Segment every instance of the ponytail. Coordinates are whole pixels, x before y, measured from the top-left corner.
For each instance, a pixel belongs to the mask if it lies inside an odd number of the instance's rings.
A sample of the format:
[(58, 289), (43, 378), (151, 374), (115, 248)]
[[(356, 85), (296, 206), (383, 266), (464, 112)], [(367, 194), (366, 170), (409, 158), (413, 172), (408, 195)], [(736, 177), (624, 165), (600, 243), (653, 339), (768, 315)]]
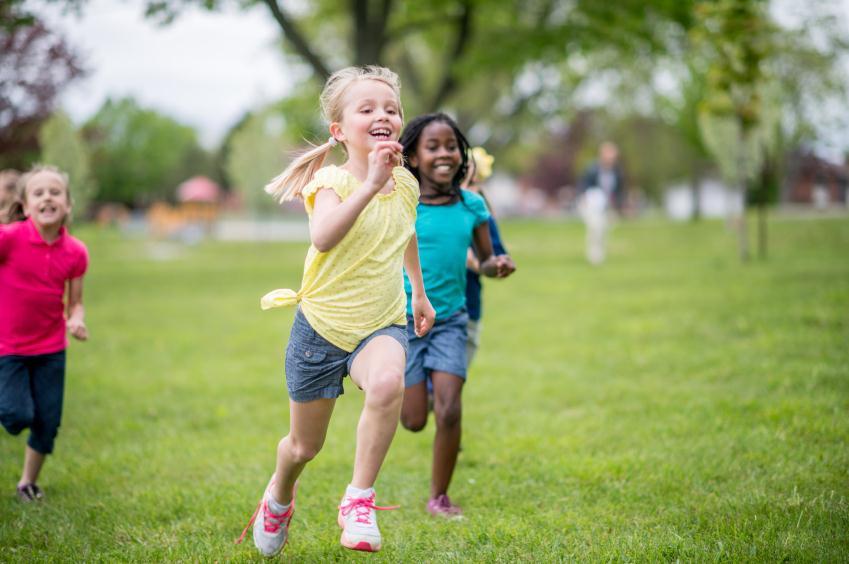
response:
[(6, 215), (0, 223), (11, 223), (21, 221), (26, 219), (23, 203), (21, 200), (16, 198), (16, 199), (12, 201), (6, 211)]
[(327, 156), (337, 143), (335, 138), (331, 137), (324, 144), (317, 146), (296, 157), (282, 173), (270, 181), (264, 188), (279, 204), (300, 196), (303, 188), (308, 184), (318, 170), (322, 167)]

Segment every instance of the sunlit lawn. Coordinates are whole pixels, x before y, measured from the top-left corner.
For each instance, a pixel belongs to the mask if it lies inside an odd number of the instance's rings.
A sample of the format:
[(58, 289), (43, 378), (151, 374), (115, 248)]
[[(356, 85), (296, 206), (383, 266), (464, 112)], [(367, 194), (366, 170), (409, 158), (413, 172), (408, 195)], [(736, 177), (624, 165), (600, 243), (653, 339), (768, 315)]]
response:
[[(619, 225), (613, 233), (609, 263), (594, 269), (582, 260), (582, 229), (575, 223), (504, 223), (503, 232), (520, 268), (512, 280), (486, 284), (484, 342), (464, 394), (464, 446), (450, 494), (467, 512), (463, 522), (438, 522), (426, 514), (432, 426), (417, 435), (399, 430), (378, 484), (379, 502), (403, 507), (380, 515), (386, 549), (372, 559), (397, 562), (610, 560), (667, 561), (848, 561), (849, 553), (849, 219), (779, 220), (773, 222), (770, 261), (741, 265), (736, 258), (734, 238), (722, 223), (682, 224), (642, 221)], [(25, 437), (0, 436), (0, 561), (163, 561), (260, 560), (251, 544), (234, 545), (272, 471), (275, 445), (289, 426), (282, 357), (293, 311), (260, 312), (259, 297), (272, 288), (298, 285), (305, 244), (204, 244), (192, 248), (124, 239), (115, 233), (86, 228), (76, 232), (89, 243), (93, 262), (85, 291), (91, 342), (70, 348), (65, 414), (55, 456), (48, 461), (41, 483), (48, 499), (38, 506), (22, 506), (13, 498)], [(361, 393), (348, 383), (336, 410), (325, 448), (303, 475), (290, 543), (282, 558), (297, 561), (358, 560), (369, 557), (340, 548), (335, 508), (350, 476)]]

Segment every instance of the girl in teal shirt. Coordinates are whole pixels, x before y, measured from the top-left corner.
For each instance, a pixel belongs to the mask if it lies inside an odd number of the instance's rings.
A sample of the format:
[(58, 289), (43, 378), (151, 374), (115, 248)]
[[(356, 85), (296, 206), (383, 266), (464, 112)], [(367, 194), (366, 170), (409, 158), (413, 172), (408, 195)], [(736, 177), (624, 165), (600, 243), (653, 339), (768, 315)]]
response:
[(419, 431), (425, 427), (428, 415), (427, 380), (431, 381), (433, 389), (433, 408), (436, 424), (430, 497), (426, 507), (432, 515), (450, 517), (461, 515), (461, 509), (448, 498), (447, 492), (456, 463), (461, 437), (461, 391), (466, 378), (466, 348), (468, 315), (465, 306), (467, 248), (473, 246), (480, 261), (480, 274), (491, 277), (502, 277), (508, 274), (507, 266), (494, 256), (488, 226), (489, 212), (482, 197), (459, 187), (467, 172), (469, 144), (454, 121), (442, 112), (418, 116), (408, 124), (400, 137), (406, 165), (420, 182), (420, 199), (417, 208), (416, 230), (424, 284), (428, 297), (436, 311), (436, 322), (428, 335), (418, 338), (413, 330), (410, 307), (411, 287), (405, 277), (405, 285), (408, 295), (408, 332), (409, 343), (405, 379), (405, 390), (401, 416), (402, 425), (408, 430)]

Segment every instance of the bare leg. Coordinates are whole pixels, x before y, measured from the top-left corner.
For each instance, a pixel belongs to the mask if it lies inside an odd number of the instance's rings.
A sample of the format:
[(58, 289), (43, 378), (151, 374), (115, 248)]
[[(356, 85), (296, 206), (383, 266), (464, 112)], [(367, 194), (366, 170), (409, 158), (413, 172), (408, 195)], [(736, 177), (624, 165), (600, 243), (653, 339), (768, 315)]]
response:
[(357, 488), (366, 489), (373, 486), (397, 428), (404, 390), (405, 353), (403, 347), (392, 337), (381, 335), (371, 340), (357, 356), (351, 368), (351, 378), (365, 393), (365, 400), (357, 431), (357, 444), (354, 468), (351, 485)]
[(405, 389), (403, 399), (401, 414), (401, 422), (404, 428), (416, 432), (421, 431), (426, 426), (428, 414), (428, 398), (426, 382), (424, 381)]
[(25, 448), (25, 453), (24, 464), (21, 478), (18, 484), (20, 486), (32, 483), (36, 483), (42, 467), (46, 459), (46, 455), (38, 452), (27, 445)]
[(319, 399), (313, 401), (301, 403), (290, 400), (290, 432), (278, 444), (277, 453), (276, 480), (271, 492), (275, 500), (281, 504), (286, 505), (291, 501), (294, 484), (307, 462), (313, 459), (323, 446), (330, 419), (335, 403), (335, 399)]
[(436, 423), (436, 430), (434, 442), (431, 490), (432, 499), (446, 493), (452, 478), (459, 450), (461, 435), (461, 395), (464, 379), (452, 374), (433, 370), (432, 377), (434, 388), (434, 411)]

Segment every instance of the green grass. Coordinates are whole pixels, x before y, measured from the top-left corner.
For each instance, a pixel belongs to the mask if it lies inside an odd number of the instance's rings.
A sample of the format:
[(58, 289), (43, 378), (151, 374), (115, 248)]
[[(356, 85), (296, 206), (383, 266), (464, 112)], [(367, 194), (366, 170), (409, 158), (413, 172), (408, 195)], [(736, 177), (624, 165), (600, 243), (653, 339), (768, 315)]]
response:
[[(722, 223), (681, 224), (647, 221), (619, 224), (612, 234), (609, 263), (594, 269), (582, 260), (582, 229), (577, 224), (506, 222), (502, 229), (520, 268), (512, 280), (486, 284), (483, 346), (465, 389), (463, 449), (450, 493), (468, 514), (464, 522), (438, 522), (425, 514), (433, 423), (422, 433), (398, 432), (378, 484), (379, 502), (402, 504), (402, 510), (380, 514), (385, 550), (371, 559), (394, 561), (849, 561), (849, 220), (773, 221), (770, 260), (740, 265), (733, 236)], [(49, 498), (39, 506), (21, 506), (13, 497), (25, 436), (0, 439), (0, 561), (260, 561), (251, 544), (233, 546), (273, 468), (275, 444), (289, 426), (282, 357), (293, 311), (260, 312), (258, 298), (269, 289), (298, 284), (305, 248), (303, 244), (206, 244), (190, 248), (167, 248), (88, 228), (77, 233), (88, 242), (93, 260), (85, 291), (91, 342), (71, 345), (63, 428), (40, 481)], [(362, 394), (346, 382), (347, 393), (338, 403), (325, 448), (302, 476), (298, 507), (284, 561), (355, 561), (370, 557), (340, 548), (334, 510), (352, 471), (354, 429), (362, 401)]]

